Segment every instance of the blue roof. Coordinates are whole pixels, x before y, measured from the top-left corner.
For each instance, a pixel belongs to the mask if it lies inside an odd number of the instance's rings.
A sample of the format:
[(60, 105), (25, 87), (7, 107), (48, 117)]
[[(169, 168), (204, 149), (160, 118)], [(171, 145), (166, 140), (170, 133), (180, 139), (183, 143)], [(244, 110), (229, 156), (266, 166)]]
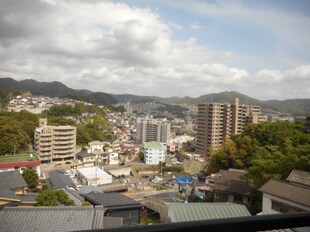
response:
[(175, 180), (182, 186), (184, 186), (188, 183), (192, 183), (193, 181), (193, 179), (191, 177), (187, 176), (179, 176), (181, 177), (176, 177)]

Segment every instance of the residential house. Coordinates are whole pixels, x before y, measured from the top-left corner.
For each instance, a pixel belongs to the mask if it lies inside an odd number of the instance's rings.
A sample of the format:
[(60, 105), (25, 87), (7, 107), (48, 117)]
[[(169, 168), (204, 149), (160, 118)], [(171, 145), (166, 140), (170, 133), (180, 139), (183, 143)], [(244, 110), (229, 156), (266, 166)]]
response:
[(13, 171), (1, 172), (0, 173), (0, 209), (7, 206), (32, 206), (36, 203), (35, 199), (38, 194), (36, 193), (27, 193), (25, 190), (27, 186), (27, 184), (22, 176), (18, 170)]
[(297, 170), (293, 170), (289, 176), (286, 181), (274, 180), (270, 180), (264, 185), (259, 189), (263, 194), (262, 210), (262, 214), (270, 214), (291, 212), (310, 211), (310, 172), (303, 171)]
[(89, 194), (82, 195), (85, 199), (87, 201), (96, 206), (101, 205), (106, 209), (105, 216), (119, 217), (123, 217), (123, 225), (134, 225), (139, 224), (145, 220), (144, 216), (146, 216), (143, 205), (132, 199), (119, 193), (93, 193)]
[(89, 147), (87, 151), (88, 153), (101, 154), (104, 152), (103, 146), (104, 148), (104, 143), (99, 141), (93, 141), (88, 143)]
[(219, 172), (206, 177), (205, 181), (206, 185), (206, 188), (200, 187), (200, 188), (214, 193), (214, 202), (229, 202), (243, 204), (249, 206), (251, 203), (250, 198), (250, 194), (254, 189), (243, 181), (242, 182), (242, 177), (247, 173), (243, 170), (235, 169), (231, 169), (227, 170), (220, 170)]
[(65, 207), (32, 207), (20, 208), (12, 207), (4, 208), (0, 213), (0, 230), (8, 232), (32, 231), (36, 232), (49, 231), (71, 231), (92, 230), (109, 228), (122, 226), (122, 218), (108, 217), (104, 217), (105, 209), (102, 207), (96, 207), (96, 208), (84, 206), (79, 207), (77, 206), (70, 207), (69, 205)]
[(87, 151), (81, 151), (76, 154), (77, 159), (81, 161), (83, 165), (87, 167), (92, 166), (94, 166), (96, 162), (96, 155), (92, 153), (88, 153)]

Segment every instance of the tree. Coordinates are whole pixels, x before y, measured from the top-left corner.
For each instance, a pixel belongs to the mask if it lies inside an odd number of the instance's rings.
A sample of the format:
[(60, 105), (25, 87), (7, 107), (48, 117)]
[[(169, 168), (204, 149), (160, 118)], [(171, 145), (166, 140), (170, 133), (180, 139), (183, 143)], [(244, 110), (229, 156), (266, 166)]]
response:
[(37, 187), (39, 179), (36, 171), (30, 168), (28, 168), (24, 170), (22, 175), (26, 182), (28, 186), (28, 188), (33, 189), (35, 189)]
[(70, 199), (66, 193), (62, 190), (52, 190), (46, 189), (48, 190), (43, 190), (36, 198), (37, 206), (59, 206), (63, 205), (68, 206), (73, 206), (75, 205), (73, 200)]

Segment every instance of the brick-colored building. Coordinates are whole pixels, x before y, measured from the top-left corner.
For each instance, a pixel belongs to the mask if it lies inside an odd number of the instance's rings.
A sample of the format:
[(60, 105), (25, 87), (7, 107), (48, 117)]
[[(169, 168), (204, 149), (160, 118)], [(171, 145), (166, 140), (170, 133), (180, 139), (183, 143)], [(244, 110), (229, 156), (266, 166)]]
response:
[(235, 99), (232, 104), (216, 103), (200, 104), (198, 105), (197, 128), (197, 141), (196, 148), (198, 152), (203, 155), (207, 155), (211, 149), (218, 149), (225, 139), (232, 134), (239, 134), (243, 131), (243, 127), (248, 124), (261, 122), (266, 121), (266, 117), (262, 114), (259, 106), (245, 105), (239, 105), (239, 99)]

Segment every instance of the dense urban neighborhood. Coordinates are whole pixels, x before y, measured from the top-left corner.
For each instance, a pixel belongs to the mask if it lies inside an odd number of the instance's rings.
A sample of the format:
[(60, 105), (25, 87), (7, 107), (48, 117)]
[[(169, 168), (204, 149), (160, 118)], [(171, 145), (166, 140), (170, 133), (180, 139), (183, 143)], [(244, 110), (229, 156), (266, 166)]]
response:
[[(5, 231), (15, 231), (27, 228), (31, 230), (40, 231), (46, 230), (51, 222), (56, 231), (66, 231), (167, 223), (249, 216), (291, 212), (310, 211), (310, 117), (302, 116), (295, 117), (265, 115), (260, 106), (241, 104), (237, 98), (228, 103), (210, 103), (185, 106), (184, 118), (171, 112), (154, 111), (156, 103), (136, 103), (129, 102), (112, 106), (100, 105), (75, 99), (36, 96), (27, 91), (16, 95), (10, 91), (9, 101), (2, 105), (0, 116), (0, 227)], [(87, 215), (88, 220), (83, 220), (83, 215)]]

